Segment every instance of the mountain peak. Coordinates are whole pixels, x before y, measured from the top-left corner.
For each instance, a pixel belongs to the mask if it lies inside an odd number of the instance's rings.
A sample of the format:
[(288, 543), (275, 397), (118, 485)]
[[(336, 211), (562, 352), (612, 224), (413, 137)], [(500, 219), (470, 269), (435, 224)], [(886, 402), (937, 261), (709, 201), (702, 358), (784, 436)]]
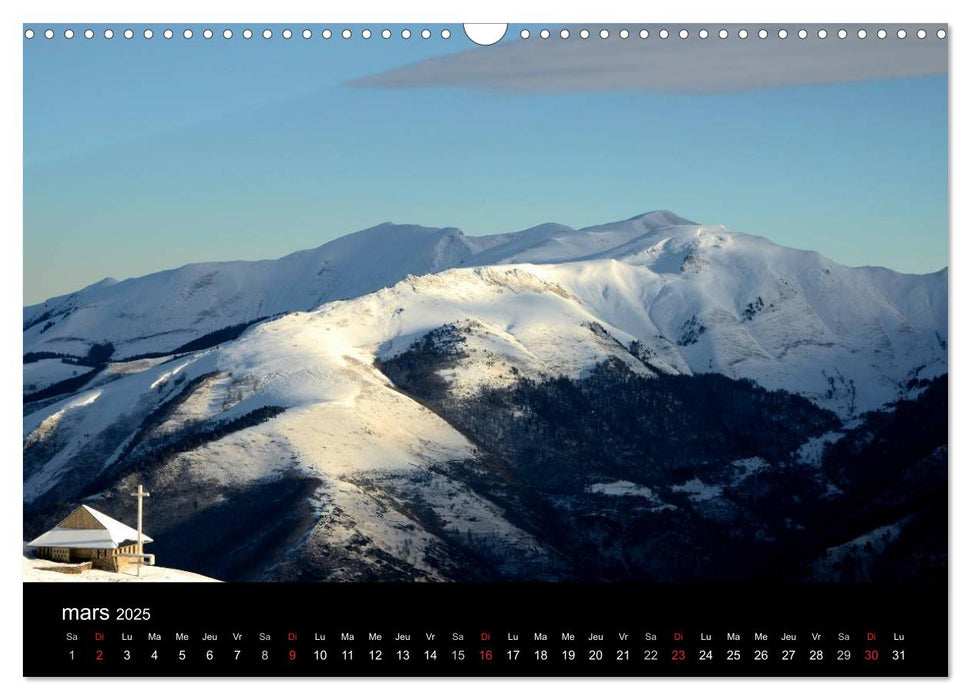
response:
[(652, 210), (624, 220), (588, 227), (582, 230), (594, 232), (609, 230), (634, 230), (642, 232), (673, 226), (693, 226), (698, 224), (667, 210)]
[(685, 225), (697, 225), (697, 222), (686, 219), (668, 210), (652, 210), (627, 219), (628, 221), (637, 222), (644, 224), (646, 228), (658, 228), (666, 226)]
[(444, 227), (424, 226), (416, 224), (399, 224), (391, 221), (387, 221), (361, 230), (343, 237), (349, 237), (359, 235), (388, 234), (411, 235), (415, 236), (420, 235), (465, 235), (462, 231), (455, 227)]

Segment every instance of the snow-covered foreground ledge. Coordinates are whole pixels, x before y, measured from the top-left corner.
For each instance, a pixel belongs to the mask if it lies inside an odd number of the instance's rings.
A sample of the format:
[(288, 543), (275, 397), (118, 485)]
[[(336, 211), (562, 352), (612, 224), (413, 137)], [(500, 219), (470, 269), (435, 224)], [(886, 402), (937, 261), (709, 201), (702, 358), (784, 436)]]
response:
[(23, 582), (30, 582), (163, 582), (219, 582), (218, 580), (195, 573), (181, 570), (154, 566), (142, 566), (140, 576), (128, 573), (112, 572), (94, 569), (89, 569), (73, 573), (60, 573), (52, 569), (65, 567), (63, 563), (29, 557), (25, 555), (23, 559)]

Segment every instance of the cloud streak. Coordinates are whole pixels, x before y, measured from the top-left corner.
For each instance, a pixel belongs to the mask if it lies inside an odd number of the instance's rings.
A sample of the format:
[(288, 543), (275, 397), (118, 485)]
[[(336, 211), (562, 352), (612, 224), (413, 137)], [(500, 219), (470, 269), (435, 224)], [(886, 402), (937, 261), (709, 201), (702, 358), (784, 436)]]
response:
[[(617, 39), (618, 28), (612, 28), (610, 40), (600, 40), (595, 30), (587, 40), (577, 38), (578, 28), (571, 28), (571, 39), (507, 39), (497, 45), (429, 59), (349, 81), (348, 86), (377, 88), (462, 88), (504, 93), (553, 93), (609, 91), (711, 94), (764, 89), (781, 86), (834, 83), (943, 74), (947, 72), (947, 40), (937, 39), (938, 25), (886, 25), (887, 38), (876, 38), (877, 26), (865, 26), (869, 38), (860, 39), (855, 35), (860, 26), (847, 27), (850, 36), (838, 40), (834, 25), (803, 25), (788, 28), (788, 39), (778, 39), (778, 26), (764, 25), (770, 36), (762, 40), (756, 35), (761, 26), (748, 28), (748, 39), (738, 39), (736, 26), (727, 40), (718, 38), (714, 29), (706, 40), (698, 38), (698, 27), (691, 28), (688, 39), (680, 39), (673, 28), (668, 39), (658, 39), (658, 28), (649, 28), (650, 39), (638, 39), (639, 27), (632, 28), (629, 40)], [(916, 37), (917, 28), (925, 28), (928, 37), (920, 40)], [(796, 31), (804, 26), (810, 35), (800, 40)], [(903, 26), (908, 36), (899, 40), (895, 32)], [(818, 29), (825, 28), (827, 39), (816, 38)]]

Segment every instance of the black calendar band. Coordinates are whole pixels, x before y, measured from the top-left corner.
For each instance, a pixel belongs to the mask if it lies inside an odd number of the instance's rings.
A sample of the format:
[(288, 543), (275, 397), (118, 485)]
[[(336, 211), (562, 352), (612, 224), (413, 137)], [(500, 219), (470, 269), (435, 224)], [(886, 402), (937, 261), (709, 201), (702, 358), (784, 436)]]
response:
[(142, 585), (25, 583), (25, 676), (604, 676), (947, 676), (947, 584), (746, 584), (577, 583), (573, 584), (212, 584), (146, 583)]

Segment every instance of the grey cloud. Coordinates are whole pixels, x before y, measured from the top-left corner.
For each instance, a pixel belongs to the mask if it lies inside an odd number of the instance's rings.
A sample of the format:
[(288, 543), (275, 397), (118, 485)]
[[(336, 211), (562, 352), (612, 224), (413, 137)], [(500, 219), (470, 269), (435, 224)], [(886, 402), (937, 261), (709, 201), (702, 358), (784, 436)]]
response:
[[(616, 37), (620, 27), (610, 27), (611, 39), (601, 40), (595, 27), (586, 41), (576, 37), (580, 27), (570, 27), (571, 38), (563, 40), (555, 36), (546, 40), (535, 38), (524, 41), (509, 35), (498, 45), (437, 57), (354, 80), (347, 84), (359, 87), (394, 88), (451, 87), (511, 93), (552, 93), (605, 91), (648, 91), (674, 93), (717, 93), (762, 89), (785, 85), (815, 84), (943, 74), (947, 72), (947, 40), (938, 39), (936, 33), (945, 25), (785, 25), (789, 38), (778, 39), (779, 25), (745, 25), (749, 35), (744, 41), (736, 36), (741, 25), (731, 27), (727, 40), (716, 37), (717, 25), (706, 40), (697, 37), (698, 27), (689, 27), (690, 37), (682, 40), (676, 35), (682, 26), (668, 27), (671, 35), (666, 39), (657, 38), (660, 27), (648, 26), (650, 37), (644, 41), (637, 36), (641, 25), (630, 27), (632, 36), (624, 41)], [(837, 38), (836, 31), (845, 26), (850, 35), (844, 39)], [(799, 28), (806, 28), (810, 35), (804, 40), (797, 37)], [(863, 26), (869, 35), (860, 40), (855, 33)], [(887, 29), (887, 37), (881, 40), (875, 35), (880, 28)], [(770, 36), (761, 40), (756, 33), (764, 27)], [(819, 28), (827, 30), (827, 39), (816, 38)], [(923, 40), (915, 35), (920, 27), (928, 32)], [(901, 40), (895, 33), (903, 27), (908, 36)]]

